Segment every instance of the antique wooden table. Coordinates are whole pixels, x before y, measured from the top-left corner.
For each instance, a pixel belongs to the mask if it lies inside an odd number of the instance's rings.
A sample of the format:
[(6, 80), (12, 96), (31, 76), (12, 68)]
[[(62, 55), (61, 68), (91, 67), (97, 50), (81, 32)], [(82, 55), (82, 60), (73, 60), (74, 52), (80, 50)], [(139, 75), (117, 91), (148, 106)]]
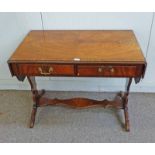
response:
[[(125, 127), (126, 131), (129, 131), (128, 101), (129, 90), (133, 77), (137, 84), (144, 75), (146, 66), (146, 62), (134, 34), (132, 30), (63, 30), (49, 30), (45, 31), (39, 30), (32, 30), (26, 37), (20, 45), (16, 50), (8, 61), (9, 66), (12, 76), (16, 76), (19, 81), (23, 81), (26, 76), (30, 84), (33, 96), (34, 105), (33, 106), (30, 123), (30, 129), (34, 126), (36, 112), (38, 107), (46, 106), (51, 105), (64, 104), (73, 107), (81, 108), (95, 106), (119, 108), (124, 110), (125, 120)], [(45, 91), (38, 92), (35, 79), (36, 76), (55, 76), (82, 77), (98, 77), (102, 78), (106, 77), (113, 78), (127, 78), (128, 80), (126, 87), (126, 91), (118, 93), (114, 99), (114, 100), (109, 101), (106, 99), (101, 101), (84, 98), (80, 98), (66, 99), (61, 100), (56, 98), (54, 99), (45, 98), (44, 95)]]

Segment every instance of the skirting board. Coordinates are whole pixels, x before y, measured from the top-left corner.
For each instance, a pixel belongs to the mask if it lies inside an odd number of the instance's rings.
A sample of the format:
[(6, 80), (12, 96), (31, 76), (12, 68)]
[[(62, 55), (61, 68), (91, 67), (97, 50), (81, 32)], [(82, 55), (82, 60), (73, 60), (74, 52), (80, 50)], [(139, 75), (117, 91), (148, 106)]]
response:
[[(71, 79), (65, 80), (67, 79), (62, 80), (54, 78), (53, 80), (50, 80), (46, 78), (45, 80), (37, 80), (38, 84), (38, 88), (40, 89), (44, 88), (43, 89), (55, 91), (76, 91), (95, 92), (113, 92), (122, 90), (123, 91), (125, 87), (125, 85), (124, 81), (121, 83), (115, 83), (111, 84), (111, 85), (107, 83), (102, 83), (101, 85), (100, 80), (99, 82), (97, 78), (95, 81), (91, 80)], [(0, 79), (0, 90), (30, 90), (30, 86), (26, 80), (23, 82), (18, 82), (14, 77), (12, 80), (8, 79)], [(149, 93), (155, 92), (155, 83), (147, 83), (142, 82), (136, 85), (133, 83), (131, 86), (131, 92), (151, 92)]]

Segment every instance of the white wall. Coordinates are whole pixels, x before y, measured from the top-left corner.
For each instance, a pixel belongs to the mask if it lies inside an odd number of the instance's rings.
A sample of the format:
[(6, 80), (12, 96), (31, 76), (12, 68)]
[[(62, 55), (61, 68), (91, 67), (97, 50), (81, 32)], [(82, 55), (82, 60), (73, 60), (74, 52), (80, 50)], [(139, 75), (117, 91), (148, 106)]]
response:
[[(132, 91), (144, 91), (155, 92), (155, 74), (154, 70), (155, 66), (155, 61), (153, 60), (155, 57), (155, 45), (152, 43), (155, 42), (155, 21), (153, 22), (152, 29), (151, 28), (152, 21), (153, 17), (153, 13), (42, 13), (43, 21), (43, 25), (44, 29), (133, 29), (135, 33), (143, 51), (145, 57), (147, 54), (148, 65), (145, 78), (142, 82), (137, 85), (133, 84)], [(42, 26), (40, 13), (0, 13), (0, 89), (30, 89), (26, 79), (24, 83), (19, 82), (16, 78), (12, 78), (8, 69), (7, 63), (6, 63), (11, 54), (12, 54), (21, 41), (28, 32), (33, 29), (42, 29)], [(124, 89), (125, 79), (91, 78), (59, 78), (55, 77), (53, 78), (38, 78), (39, 87), (42, 87), (51, 90), (64, 90), (87, 91), (110, 91)], [(149, 48), (147, 47), (149, 43)]]
[(152, 30), (151, 28), (152, 32), (151, 30), (150, 40), (148, 48), (147, 58), (146, 56), (147, 61), (148, 65), (147, 63), (147, 68), (145, 77), (141, 84), (144, 88), (145, 86), (145, 89), (149, 91), (149, 90), (155, 92), (155, 12), (154, 14), (154, 18), (152, 24)]

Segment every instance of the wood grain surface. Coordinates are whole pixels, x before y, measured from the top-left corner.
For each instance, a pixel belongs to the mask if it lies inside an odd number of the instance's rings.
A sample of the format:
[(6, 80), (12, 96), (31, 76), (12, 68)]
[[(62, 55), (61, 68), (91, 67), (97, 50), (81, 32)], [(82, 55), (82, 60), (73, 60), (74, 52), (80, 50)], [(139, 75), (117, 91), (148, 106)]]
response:
[(97, 63), (101, 62), (110, 63), (121, 63), (119, 62), (128, 63), (144, 63), (145, 59), (142, 53), (139, 45), (132, 30), (48, 30), (44, 31), (40, 30), (34, 30), (30, 31), (23, 41), (10, 58), (8, 62), (51, 62), (74, 63), (72, 62), (81, 63), (88, 63), (86, 62)]

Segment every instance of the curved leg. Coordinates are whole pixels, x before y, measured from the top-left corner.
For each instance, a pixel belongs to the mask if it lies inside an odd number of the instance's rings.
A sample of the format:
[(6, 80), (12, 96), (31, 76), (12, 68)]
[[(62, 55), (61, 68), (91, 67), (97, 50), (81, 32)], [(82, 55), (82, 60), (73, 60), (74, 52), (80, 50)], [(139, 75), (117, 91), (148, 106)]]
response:
[(124, 108), (125, 122), (125, 129), (126, 131), (130, 131), (129, 117), (128, 112), (128, 107), (126, 107)]
[(32, 128), (34, 127), (35, 119), (36, 114), (37, 110), (37, 108), (35, 104), (34, 103), (31, 115), (30, 123), (29, 127)]
[(125, 129), (126, 131), (130, 131), (129, 117), (128, 110), (128, 98), (130, 87), (132, 82), (132, 78), (129, 78), (128, 82), (127, 80), (127, 84), (126, 91), (123, 97), (123, 106), (125, 118)]
[(30, 124), (30, 128), (33, 128), (34, 127), (35, 119), (36, 114), (38, 105), (38, 100), (39, 94), (37, 90), (37, 85), (36, 84), (35, 77), (27, 77), (30, 84), (32, 93), (33, 95), (33, 99), (34, 103), (31, 115)]

